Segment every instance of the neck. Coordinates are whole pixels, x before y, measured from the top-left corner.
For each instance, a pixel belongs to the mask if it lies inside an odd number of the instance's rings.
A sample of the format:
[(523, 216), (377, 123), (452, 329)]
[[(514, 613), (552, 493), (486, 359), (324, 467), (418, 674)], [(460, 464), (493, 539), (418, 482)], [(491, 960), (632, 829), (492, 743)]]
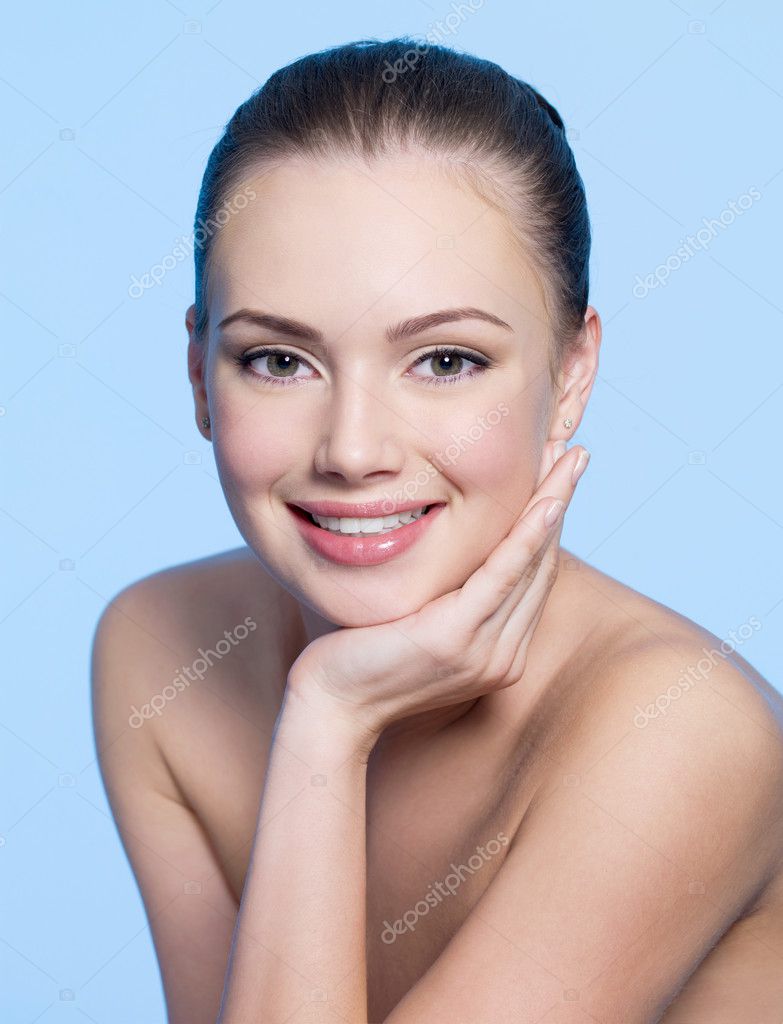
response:
[(309, 606), (298, 601), (302, 623), (304, 627), (305, 639), (307, 645), (317, 638), (340, 628), (338, 625), (323, 617)]

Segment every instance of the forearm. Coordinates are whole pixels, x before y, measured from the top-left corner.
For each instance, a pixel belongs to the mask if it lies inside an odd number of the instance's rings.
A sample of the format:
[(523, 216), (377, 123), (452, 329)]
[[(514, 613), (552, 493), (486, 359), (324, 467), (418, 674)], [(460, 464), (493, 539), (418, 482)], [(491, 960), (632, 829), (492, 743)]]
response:
[(219, 1024), (367, 1024), (365, 912), (366, 880), (366, 745), (345, 721), (316, 714), (288, 690), (275, 732), (242, 899), (229, 958)]

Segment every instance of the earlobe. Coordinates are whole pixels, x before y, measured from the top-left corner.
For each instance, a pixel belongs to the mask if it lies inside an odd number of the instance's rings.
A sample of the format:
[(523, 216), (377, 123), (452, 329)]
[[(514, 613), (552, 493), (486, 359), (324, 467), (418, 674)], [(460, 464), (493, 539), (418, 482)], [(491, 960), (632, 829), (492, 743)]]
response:
[(195, 325), (196, 309), (195, 304), (191, 304), (187, 309), (185, 319), (186, 327), (188, 331), (189, 337), (193, 337), (195, 330)]
[(189, 336), (187, 351), (188, 375), (193, 391), (196, 421), (200, 431), (207, 440), (211, 440), (209, 432), (209, 421), (208, 404), (205, 382), (205, 346), (195, 337), (195, 305), (191, 305), (186, 312), (186, 325)]
[(570, 436), (578, 429), (584, 409), (588, 402), (597, 373), (599, 352), (602, 332), (600, 316), (592, 306), (587, 306), (580, 342), (574, 346), (565, 360), (561, 373), (559, 398), (555, 410), (555, 415)]
[(195, 338), (191, 337), (188, 343), (187, 352), (188, 376), (194, 391), (194, 397), (198, 400), (206, 401), (206, 393), (204, 381), (204, 348)]

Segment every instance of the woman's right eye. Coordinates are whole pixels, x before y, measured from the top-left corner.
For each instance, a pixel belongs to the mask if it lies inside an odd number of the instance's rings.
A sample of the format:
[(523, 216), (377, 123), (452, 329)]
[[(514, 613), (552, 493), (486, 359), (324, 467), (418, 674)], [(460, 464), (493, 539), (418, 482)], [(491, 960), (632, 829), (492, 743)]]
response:
[(285, 385), (289, 383), (299, 383), (308, 378), (296, 374), (297, 369), (309, 365), (301, 358), (283, 350), (271, 348), (263, 348), (238, 356), (237, 360), (243, 368), (255, 378), (264, 382)]

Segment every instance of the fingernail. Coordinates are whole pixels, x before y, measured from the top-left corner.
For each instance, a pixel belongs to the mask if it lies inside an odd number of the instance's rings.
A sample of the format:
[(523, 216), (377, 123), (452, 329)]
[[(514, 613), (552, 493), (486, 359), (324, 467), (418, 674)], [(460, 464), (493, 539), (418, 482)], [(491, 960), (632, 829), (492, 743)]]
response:
[(575, 484), (588, 464), (590, 457), (590, 453), (585, 449), (583, 449), (578, 458), (573, 470), (572, 477), (572, 484)]
[(553, 526), (557, 520), (564, 506), (564, 502), (562, 500), (558, 499), (549, 507), (544, 516), (544, 522), (547, 527)]
[(561, 439), (554, 443), (553, 448), (553, 464), (557, 462), (561, 456), (565, 453), (567, 446), (567, 442)]

